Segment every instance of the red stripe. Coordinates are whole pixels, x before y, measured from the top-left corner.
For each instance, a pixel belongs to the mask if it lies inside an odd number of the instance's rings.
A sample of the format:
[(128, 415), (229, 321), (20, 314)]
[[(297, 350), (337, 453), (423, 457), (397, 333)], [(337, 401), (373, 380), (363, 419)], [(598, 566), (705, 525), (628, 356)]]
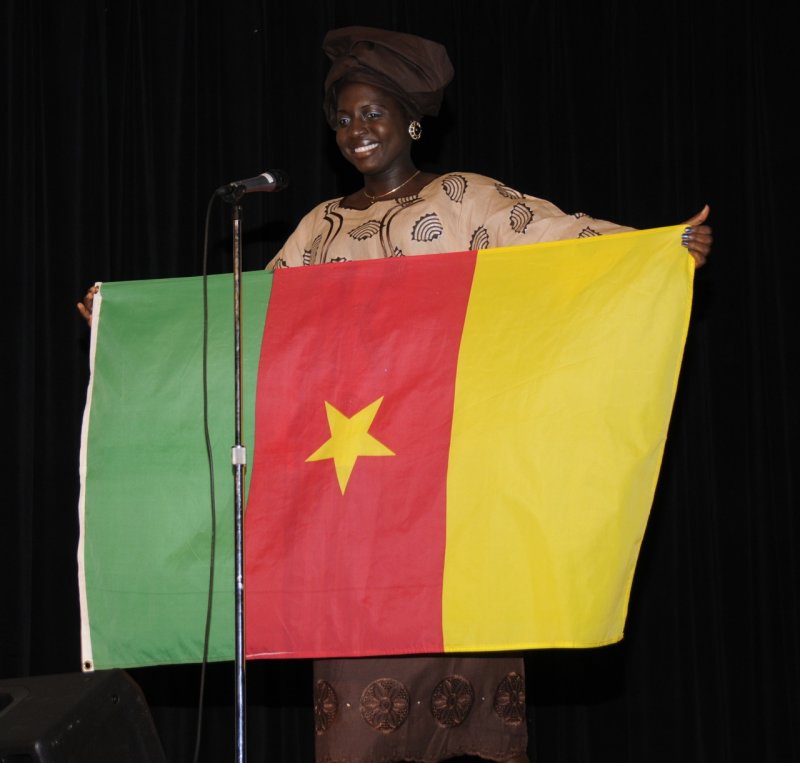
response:
[[(249, 656), (343, 656), (442, 651), (441, 594), (445, 536), (446, 480), (457, 356), (475, 262), (475, 252), (286, 269), (276, 274), (267, 317), (257, 392), (255, 453), (246, 521), (246, 632)], [(369, 432), (397, 455), (389, 457), (358, 457), (344, 496), (340, 491), (332, 460), (305, 462), (330, 436), (324, 404), (326, 400), (349, 418), (382, 396), (384, 400)]]

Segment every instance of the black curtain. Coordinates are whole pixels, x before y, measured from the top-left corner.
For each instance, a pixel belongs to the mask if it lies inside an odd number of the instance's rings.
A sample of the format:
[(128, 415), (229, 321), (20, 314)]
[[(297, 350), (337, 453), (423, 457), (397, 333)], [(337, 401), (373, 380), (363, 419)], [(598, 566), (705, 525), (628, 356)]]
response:
[[(7, 505), (0, 515), (3, 599), (0, 621), (0, 678), (77, 671), (80, 663), (76, 557), (79, 435), (87, 379), (88, 333), (73, 306), (92, 282), (199, 274), (205, 206), (217, 186), (277, 166), (292, 177), (288, 191), (245, 200), (245, 269), (263, 268), (304, 212), (319, 201), (358, 188), (359, 179), (338, 155), (321, 110), (321, 84), (328, 66), (319, 48), (326, 29), (352, 24), (383, 26), (431, 37), (447, 45), (457, 72), (439, 120), (427, 120), (417, 159), (424, 169), (480, 171), (562, 207), (643, 228), (678, 223), (709, 203), (716, 241), (711, 263), (698, 274), (693, 318), (663, 468), (634, 586), (624, 642), (611, 648), (578, 652), (539, 652), (527, 656), (532, 756), (541, 761), (691, 761), (800, 760), (800, 690), (797, 494), (793, 466), (798, 461), (796, 344), (798, 267), (793, 225), (798, 146), (793, 118), (797, 13), (752, 0), (665, 3), (497, 0), (404, 2), (233, 0), (221, 4), (148, 0), (7, 0), (3, 4), (3, 232), (7, 274), (5, 336)], [(313, 745), (308, 662), (251, 663), (248, 671), (250, 759), (311, 760)], [(170, 761), (191, 759), (199, 668), (180, 666), (131, 671), (145, 692)], [(233, 667), (223, 663), (211, 667), (203, 760), (227, 759), (233, 749)], [(227, 210), (215, 208), (211, 228), (210, 271), (230, 272)]]

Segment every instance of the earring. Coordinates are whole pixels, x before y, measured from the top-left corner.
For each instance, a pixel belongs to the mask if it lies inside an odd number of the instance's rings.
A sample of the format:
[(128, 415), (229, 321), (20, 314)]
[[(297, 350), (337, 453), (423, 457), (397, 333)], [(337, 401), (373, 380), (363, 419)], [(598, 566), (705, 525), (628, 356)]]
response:
[(409, 124), (408, 128), (408, 132), (411, 138), (416, 141), (420, 139), (422, 135), (422, 130), (420, 122), (416, 120), (412, 120)]

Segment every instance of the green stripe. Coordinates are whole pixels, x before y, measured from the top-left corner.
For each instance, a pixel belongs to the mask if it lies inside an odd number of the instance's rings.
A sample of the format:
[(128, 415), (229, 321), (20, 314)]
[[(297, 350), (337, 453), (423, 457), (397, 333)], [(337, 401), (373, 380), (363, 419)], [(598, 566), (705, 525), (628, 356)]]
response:
[[(198, 661), (202, 655), (208, 583), (211, 514), (202, 404), (202, 278), (103, 283), (88, 434), (84, 535), (85, 576), (95, 669)], [(209, 412), (217, 497), (217, 568), (210, 660), (233, 658), (233, 483), (230, 452), (234, 437), (232, 276), (209, 277)], [(255, 386), (265, 314), (272, 281), (272, 275), (258, 271), (243, 276), (243, 428), (248, 457), (252, 459)]]

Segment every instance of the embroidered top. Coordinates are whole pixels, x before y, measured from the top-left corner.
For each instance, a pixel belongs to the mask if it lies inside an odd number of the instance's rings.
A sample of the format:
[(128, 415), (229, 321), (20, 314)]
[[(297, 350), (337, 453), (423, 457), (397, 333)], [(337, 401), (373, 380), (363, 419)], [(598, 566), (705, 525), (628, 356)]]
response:
[(584, 213), (566, 214), (548, 201), (524, 194), (490, 178), (472, 173), (450, 173), (436, 178), (414, 195), (390, 200), (380, 200), (363, 210), (344, 207), (340, 198), (323, 202), (308, 213), (269, 265), (268, 269), (335, 262), (481, 249), (625, 232), (632, 229), (590, 217)]

